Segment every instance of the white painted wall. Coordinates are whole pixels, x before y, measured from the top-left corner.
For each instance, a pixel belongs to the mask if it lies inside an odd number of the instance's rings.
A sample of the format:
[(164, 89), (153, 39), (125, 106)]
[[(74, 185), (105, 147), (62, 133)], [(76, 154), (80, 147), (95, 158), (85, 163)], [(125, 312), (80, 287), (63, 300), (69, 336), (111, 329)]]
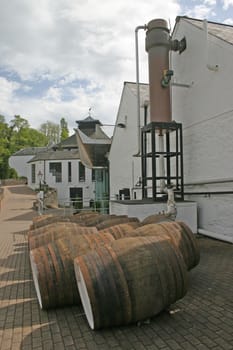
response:
[[(83, 202), (84, 206), (89, 205), (90, 199), (95, 199), (94, 189), (95, 191), (95, 184), (92, 180), (92, 173), (91, 169), (86, 168), (86, 178), (85, 182), (80, 182), (79, 179), (78, 169), (79, 159), (73, 160), (53, 160), (39, 161), (33, 163), (36, 164), (36, 183), (32, 185), (31, 178), (31, 163), (28, 164), (29, 175), (28, 177), (29, 181), (28, 183), (29, 187), (35, 189), (39, 187), (39, 179), (37, 175), (41, 170), (43, 176), (42, 181), (45, 180), (47, 185), (50, 187), (58, 189), (57, 190), (58, 201), (60, 205), (68, 204), (70, 200), (70, 188), (75, 187), (83, 187)], [(55, 177), (49, 171), (49, 164), (53, 162), (62, 162), (62, 183), (56, 182)], [(72, 181), (68, 183), (68, 162), (71, 161), (72, 173)]]
[(15, 156), (14, 155), (9, 158), (9, 166), (17, 171), (18, 176), (20, 176), (27, 177), (28, 173), (27, 172), (27, 162), (33, 158), (35, 156), (33, 155)]
[[(110, 213), (118, 215), (127, 215), (130, 217), (137, 217), (141, 221), (147, 217), (156, 213), (159, 213), (167, 210), (167, 203), (148, 203), (141, 201), (131, 201), (131, 203), (128, 201), (110, 201)], [(186, 222), (188, 226), (189, 226), (193, 233), (197, 233), (197, 205), (194, 201), (190, 202), (186, 201), (187, 202), (177, 202), (177, 214), (176, 221), (182, 221)]]
[[(113, 138), (109, 156), (110, 172), (110, 198), (115, 198), (119, 194), (119, 190), (125, 188), (129, 188), (131, 192), (137, 192), (137, 199), (141, 199), (141, 189), (137, 190), (135, 186), (141, 176), (141, 157), (135, 157), (139, 150), (137, 134), (138, 130), (137, 125), (137, 102), (136, 95), (132, 92), (127, 83), (124, 86), (117, 116), (116, 124), (121, 123), (126, 124), (126, 128), (120, 128), (116, 126), (114, 130)], [(141, 108), (141, 125), (143, 125), (143, 108)], [(142, 97), (142, 104), (143, 102), (143, 95)]]
[[(219, 181), (221, 185), (221, 191), (233, 189), (233, 94), (233, 46), (209, 34), (207, 46), (205, 31), (197, 28), (181, 19), (174, 33), (174, 38), (180, 39), (185, 35), (187, 42), (187, 49), (180, 55), (172, 54), (172, 64), (174, 71), (174, 78), (177, 83), (191, 84), (191, 88), (173, 87), (172, 92), (173, 119), (182, 122), (184, 139), (184, 167), (185, 183), (191, 183), (195, 185), (185, 189), (192, 191), (219, 190)], [(232, 204), (232, 198), (228, 195), (213, 195), (208, 198), (200, 195), (195, 197), (189, 197), (198, 202), (198, 209), (199, 227), (206, 230), (216, 232), (233, 237)], [(218, 70), (210, 70), (207, 65), (214, 67), (218, 64)], [(223, 179), (229, 182), (222, 183)]]

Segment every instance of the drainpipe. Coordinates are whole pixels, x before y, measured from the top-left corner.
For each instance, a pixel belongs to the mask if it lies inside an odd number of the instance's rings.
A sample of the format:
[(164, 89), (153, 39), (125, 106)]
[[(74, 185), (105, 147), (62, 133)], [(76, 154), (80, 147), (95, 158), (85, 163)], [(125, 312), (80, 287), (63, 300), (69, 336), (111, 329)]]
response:
[(205, 51), (206, 55), (205, 60), (206, 58), (206, 67), (210, 70), (216, 72), (218, 71), (219, 67), (216, 63), (216, 65), (213, 65), (209, 64), (209, 44), (208, 23), (206, 19), (204, 20), (203, 21), (203, 28), (205, 35), (205, 43), (206, 49)]
[(139, 58), (138, 39), (138, 31), (141, 30), (145, 30), (147, 29), (147, 25), (139, 25), (141, 26), (137, 26), (135, 30), (135, 45), (136, 63), (136, 78), (137, 96), (137, 132), (138, 146), (138, 150), (137, 154), (139, 155), (141, 151), (141, 146), (140, 127), (140, 90), (139, 71)]

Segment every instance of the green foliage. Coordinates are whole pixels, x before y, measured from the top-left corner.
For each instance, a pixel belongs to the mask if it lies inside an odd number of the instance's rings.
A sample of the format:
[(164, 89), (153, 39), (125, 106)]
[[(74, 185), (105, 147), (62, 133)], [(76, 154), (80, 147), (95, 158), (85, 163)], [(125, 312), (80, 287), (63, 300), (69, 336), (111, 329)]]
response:
[(38, 147), (47, 145), (48, 141), (47, 137), (43, 134), (36, 130), (31, 128), (27, 120), (17, 115), (10, 121), (9, 126), (5, 121), (5, 117), (0, 115), (0, 179), (13, 178), (17, 178), (17, 174), (14, 169), (10, 169), (8, 162), (9, 157), (18, 150), (29, 147)]
[(60, 140), (60, 128), (59, 124), (56, 124), (52, 122), (47, 121), (46, 123), (41, 124), (39, 131), (47, 137), (49, 144), (55, 144), (59, 142)]
[(2, 116), (0, 116), (0, 178), (3, 179), (8, 177), (9, 169), (8, 163), (8, 159), (11, 153), (10, 152), (10, 139), (11, 131), (6, 122), (5, 123), (5, 118)]
[(21, 115), (15, 115), (13, 120), (10, 121), (10, 126), (12, 129), (13, 130), (17, 132), (24, 128), (29, 128), (29, 124), (27, 120), (21, 117), (19, 116)]
[(60, 139), (61, 141), (64, 140), (69, 137), (69, 132), (68, 125), (65, 119), (66, 118), (61, 118), (60, 123), (60, 131), (61, 129)]

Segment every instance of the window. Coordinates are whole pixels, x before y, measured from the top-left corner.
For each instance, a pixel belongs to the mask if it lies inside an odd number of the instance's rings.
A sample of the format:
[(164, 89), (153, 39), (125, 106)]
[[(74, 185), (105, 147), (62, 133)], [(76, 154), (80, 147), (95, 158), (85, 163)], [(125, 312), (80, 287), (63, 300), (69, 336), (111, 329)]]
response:
[(70, 162), (68, 162), (68, 182), (72, 182), (72, 163)]
[(62, 182), (62, 163), (60, 162), (53, 162), (55, 163), (50, 163), (49, 166), (49, 170), (55, 178), (55, 181), (58, 182)]
[(36, 181), (36, 169), (35, 164), (32, 164), (31, 167), (31, 182), (34, 184)]
[(85, 180), (85, 167), (80, 161), (79, 164), (79, 180), (80, 182), (84, 182)]
[(94, 181), (103, 182), (103, 170), (101, 169), (92, 169), (92, 179), (93, 183)]

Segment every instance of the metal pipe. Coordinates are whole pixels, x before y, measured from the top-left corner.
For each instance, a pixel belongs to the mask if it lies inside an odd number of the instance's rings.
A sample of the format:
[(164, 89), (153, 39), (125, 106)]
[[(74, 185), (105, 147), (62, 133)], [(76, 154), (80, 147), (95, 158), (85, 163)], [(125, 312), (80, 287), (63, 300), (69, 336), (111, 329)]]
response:
[(139, 58), (138, 39), (138, 34), (139, 30), (145, 30), (147, 29), (147, 25), (139, 25), (141, 26), (137, 26), (135, 30), (135, 45), (136, 63), (136, 78), (137, 96), (137, 130), (138, 136), (137, 134), (138, 142), (138, 152), (139, 154), (141, 150), (140, 131), (140, 89), (139, 70)]
[(216, 65), (211, 65), (209, 62), (209, 39), (208, 26), (208, 22), (205, 18), (203, 21), (203, 27), (205, 35), (205, 44), (206, 62), (206, 67), (210, 70), (216, 72), (218, 71), (219, 67), (216, 63)]
[(203, 180), (199, 182), (199, 181), (191, 183), (186, 183), (185, 186), (194, 186), (199, 185), (214, 184), (227, 183), (231, 183), (233, 182), (233, 178), (227, 178), (229, 179), (224, 179), (208, 180)]
[(165, 178), (164, 180), (165, 175), (165, 171), (164, 156), (164, 136), (161, 132), (161, 134), (159, 134), (159, 139), (158, 137), (159, 143), (159, 154), (160, 152), (159, 159), (159, 176), (163, 178), (160, 179), (160, 191), (163, 193), (165, 190)]
[(208, 196), (213, 195), (224, 195), (233, 194), (233, 191), (206, 191), (204, 192), (184, 192), (184, 195), (204, 195)]

